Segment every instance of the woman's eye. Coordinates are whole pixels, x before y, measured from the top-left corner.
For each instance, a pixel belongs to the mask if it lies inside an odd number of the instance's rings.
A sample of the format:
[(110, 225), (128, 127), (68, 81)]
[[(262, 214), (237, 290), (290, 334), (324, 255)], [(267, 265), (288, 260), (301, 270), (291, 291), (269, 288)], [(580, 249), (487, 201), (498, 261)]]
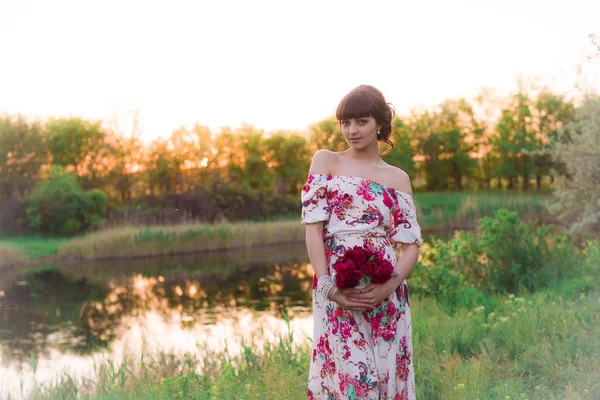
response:
[(365, 120), (360, 120), (359, 122), (362, 124), (365, 124), (369, 121)]

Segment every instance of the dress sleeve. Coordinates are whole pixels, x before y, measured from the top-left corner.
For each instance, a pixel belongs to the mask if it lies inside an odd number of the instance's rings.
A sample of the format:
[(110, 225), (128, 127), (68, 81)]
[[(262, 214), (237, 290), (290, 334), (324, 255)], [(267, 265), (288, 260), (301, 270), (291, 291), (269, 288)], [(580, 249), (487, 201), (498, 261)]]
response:
[(416, 208), (411, 196), (407, 194), (399, 192), (397, 192), (391, 217), (392, 230), (390, 234), (390, 238), (393, 242), (407, 244), (416, 244), (420, 247), (422, 244), (421, 230), (417, 220)]
[(324, 174), (309, 174), (307, 182), (304, 186), (301, 193), (302, 209), (302, 223), (307, 224), (324, 221), (328, 221), (330, 216), (330, 209), (327, 201), (328, 191), (328, 176)]

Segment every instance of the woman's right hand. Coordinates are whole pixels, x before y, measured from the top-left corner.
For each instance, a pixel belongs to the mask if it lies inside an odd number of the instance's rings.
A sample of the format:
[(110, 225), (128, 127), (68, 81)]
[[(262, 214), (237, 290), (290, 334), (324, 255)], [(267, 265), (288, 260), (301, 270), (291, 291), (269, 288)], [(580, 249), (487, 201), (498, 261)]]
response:
[(328, 295), (328, 298), (333, 301), (334, 301), (342, 307), (355, 311), (364, 311), (368, 310), (372, 308), (368, 303), (362, 303), (358, 301), (348, 299), (346, 295), (342, 291), (336, 290), (332, 296), (333, 288)]

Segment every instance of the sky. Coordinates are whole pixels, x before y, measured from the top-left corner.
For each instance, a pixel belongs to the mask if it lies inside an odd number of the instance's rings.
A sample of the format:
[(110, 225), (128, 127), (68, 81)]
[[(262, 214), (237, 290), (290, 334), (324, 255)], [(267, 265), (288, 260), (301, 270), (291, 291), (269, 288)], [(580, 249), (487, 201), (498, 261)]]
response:
[(587, 34), (600, 32), (600, 0), (424, 0), (420, 1), (254, 0), (139, 1), (135, 0), (0, 0), (0, 111), (44, 118), (55, 116), (80, 116), (91, 119), (128, 121), (133, 110), (139, 110), (143, 139), (169, 135), (173, 129), (196, 122), (215, 130), (222, 126), (238, 127), (244, 122), (265, 130), (306, 130), (308, 125), (332, 115), (341, 97), (358, 84), (371, 84), (380, 89), (401, 115), (416, 107), (429, 107), (449, 98), (474, 96), (482, 87), (491, 87), (504, 94), (513, 91), (519, 76), (539, 78), (550, 83), (556, 91), (569, 90), (575, 81), (578, 66), (582, 66), (590, 83), (600, 89), (600, 59), (591, 62), (586, 57), (594, 51)]

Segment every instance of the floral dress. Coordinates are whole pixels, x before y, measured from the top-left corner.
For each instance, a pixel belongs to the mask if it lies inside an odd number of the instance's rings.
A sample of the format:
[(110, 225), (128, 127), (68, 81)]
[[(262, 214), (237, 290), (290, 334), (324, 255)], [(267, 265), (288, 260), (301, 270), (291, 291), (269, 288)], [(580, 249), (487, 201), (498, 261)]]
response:
[[(408, 288), (405, 280), (398, 289), (372, 310), (362, 312), (349, 310), (328, 299), (324, 299), (313, 291), (314, 333), (308, 387), (308, 399), (415, 399), (414, 366), (412, 359), (411, 315), (408, 298)], [(306, 224), (324, 221), (323, 237), (325, 245), (325, 254), (330, 274), (335, 277), (335, 271), (331, 266), (350, 248), (357, 245), (364, 247), (396, 264), (395, 244), (402, 243), (421, 245), (420, 227), (417, 222), (415, 205), (410, 195), (370, 180), (358, 177), (318, 174), (310, 174), (302, 192), (302, 222)]]

